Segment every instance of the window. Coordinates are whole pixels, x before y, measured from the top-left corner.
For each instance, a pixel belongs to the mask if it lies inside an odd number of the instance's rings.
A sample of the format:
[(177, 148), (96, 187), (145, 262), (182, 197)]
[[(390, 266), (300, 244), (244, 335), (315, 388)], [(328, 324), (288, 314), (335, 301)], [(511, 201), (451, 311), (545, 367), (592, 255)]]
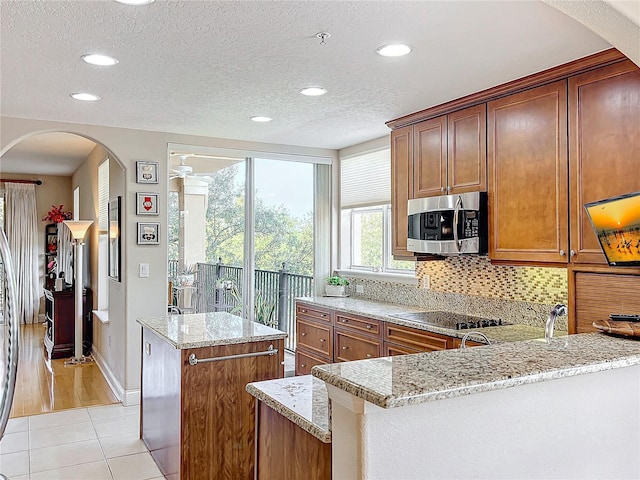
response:
[[(109, 241), (108, 232), (109, 223), (108, 218), (109, 186), (109, 158), (106, 158), (98, 167), (98, 263), (97, 290), (98, 310), (108, 310), (108, 254)], [(78, 207), (74, 207), (74, 215), (79, 209)]]
[(390, 149), (386, 147), (372, 151), (341, 158), (341, 257), (340, 268), (347, 269), (380, 272), (414, 274), (415, 262), (393, 260), (391, 252), (391, 210), (390, 206), (391, 186)]

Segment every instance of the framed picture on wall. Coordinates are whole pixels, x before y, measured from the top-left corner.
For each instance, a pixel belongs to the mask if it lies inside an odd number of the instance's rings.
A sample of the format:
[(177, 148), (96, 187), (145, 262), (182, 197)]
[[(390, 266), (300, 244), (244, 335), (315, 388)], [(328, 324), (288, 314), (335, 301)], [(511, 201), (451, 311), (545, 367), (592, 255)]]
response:
[(160, 223), (152, 222), (137, 222), (137, 243), (140, 245), (153, 245), (160, 243), (159, 233), (160, 235)]
[(108, 202), (108, 232), (109, 236), (108, 257), (108, 273), (109, 277), (119, 282), (120, 278), (121, 261), (120, 250), (121, 235), (120, 237), (121, 223), (120, 211), (121, 207), (121, 197), (119, 196)]
[(136, 215), (158, 215), (158, 193), (146, 193), (136, 192)]
[(158, 162), (144, 161), (136, 161), (136, 183), (159, 184), (158, 177), (158, 170), (159, 166)]

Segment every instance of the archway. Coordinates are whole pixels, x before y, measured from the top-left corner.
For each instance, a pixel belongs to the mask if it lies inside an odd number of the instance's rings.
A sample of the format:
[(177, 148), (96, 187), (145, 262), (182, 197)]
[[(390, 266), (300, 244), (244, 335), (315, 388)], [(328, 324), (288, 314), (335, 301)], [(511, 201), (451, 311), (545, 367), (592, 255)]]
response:
[[(112, 325), (101, 322), (90, 310), (102, 308), (108, 312), (110, 300), (108, 291), (113, 283), (107, 276), (100, 249), (101, 237), (109, 237), (99, 223), (102, 207), (98, 197), (98, 167), (106, 162), (109, 190), (115, 195), (122, 195), (125, 190), (125, 167), (109, 148), (92, 138), (71, 132), (51, 131), (39, 131), (22, 136), (4, 148), (0, 158), (0, 179), (21, 181), (40, 180), (43, 184), (36, 186), (37, 219), (45, 219), (52, 206), (64, 205), (61, 210), (72, 213), (75, 219), (92, 220), (97, 224), (87, 234), (85, 261), (87, 302), (86, 317), (91, 329), (91, 346), (95, 356), (103, 360), (111, 355), (108, 351)], [(115, 402), (117, 399), (102, 376), (98, 365), (80, 369), (65, 369), (63, 365), (67, 349), (65, 340), (55, 338), (59, 348), (43, 348), (44, 340), (53, 325), (52, 312), (47, 311), (43, 294), (41, 301), (38, 323), (23, 328), (25, 334), (24, 353), (21, 357), (18, 382), (24, 381), (48, 385), (46, 389), (23, 386), (22, 391), (43, 391), (47, 394), (37, 399), (16, 396), (11, 416), (23, 416), (55, 410)], [(39, 266), (39, 283), (43, 290), (55, 291), (54, 285), (45, 281), (48, 273), (57, 273), (52, 267), (58, 260), (55, 236), (47, 233), (46, 228), (50, 221), (38, 222), (37, 246)], [(62, 333), (69, 325), (56, 325), (56, 333)], [(54, 320), (68, 323), (72, 319), (59, 317)], [(90, 399), (86, 395), (87, 389), (95, 393)], [(64, 394), (56, 388), (64, 386)], [(118, 317), (124, 323), (124, 315)], [(69, 381), (73, 386), (69, 393)], [(101, 386), (96, 389), (96, 381)], [(55, 245), (50, 246), (48, 239)]]

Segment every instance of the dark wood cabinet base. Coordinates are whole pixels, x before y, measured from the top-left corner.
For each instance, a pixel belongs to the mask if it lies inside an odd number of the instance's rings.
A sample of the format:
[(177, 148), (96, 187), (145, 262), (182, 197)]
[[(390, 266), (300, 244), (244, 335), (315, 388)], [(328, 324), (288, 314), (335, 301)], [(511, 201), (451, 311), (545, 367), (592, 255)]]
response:
[(255, 479), (260, 480), (331, 480), (331, 443), (324, 443), (259, 400), (256, 407), (256, 458), (257, 466)]

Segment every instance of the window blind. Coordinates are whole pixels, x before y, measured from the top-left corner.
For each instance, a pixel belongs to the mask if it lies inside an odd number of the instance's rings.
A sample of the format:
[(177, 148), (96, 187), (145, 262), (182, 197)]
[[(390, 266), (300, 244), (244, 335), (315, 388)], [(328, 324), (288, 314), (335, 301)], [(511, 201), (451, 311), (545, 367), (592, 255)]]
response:
[(99, 209), (98, 224), (100, 232), (108, 232), (108, 212), (109, 190), (109, 159), (107, 158), (98, 166), (98, 205)]
[(341, 163), (341, 209), (352, 208), (391, 203), (391, 169), (390, 148), (376, 150), (339, 159)]

